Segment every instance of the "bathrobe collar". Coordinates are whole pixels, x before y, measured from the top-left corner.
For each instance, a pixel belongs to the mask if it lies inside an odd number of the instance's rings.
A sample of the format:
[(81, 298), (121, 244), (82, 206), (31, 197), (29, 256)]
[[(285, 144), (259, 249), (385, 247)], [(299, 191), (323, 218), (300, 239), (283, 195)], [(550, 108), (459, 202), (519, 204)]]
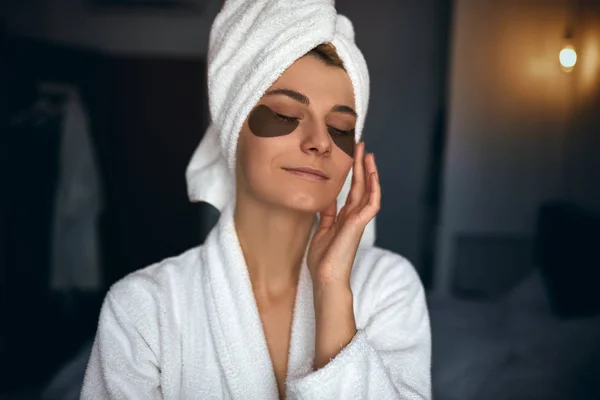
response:
[[(277, 399), (278, 395), (276, 381), (257, 305), (255, 300), (249, 275), (234, 225), (233, 214), (235, 202), (231, 202), (223, 211), (216, 226), (209, 235), (205, 243), (203, 281), (209, 316), (209, 330), (213, 336), (221, 366), (228, 386), (233, 398), (244, 399)], [(288, 378), (303, 375), (311, 371), (314, 356), (315, 326), (312, 286), (312, 281), (304, 258), (300, 273), (293, 314), (288, 363)]]

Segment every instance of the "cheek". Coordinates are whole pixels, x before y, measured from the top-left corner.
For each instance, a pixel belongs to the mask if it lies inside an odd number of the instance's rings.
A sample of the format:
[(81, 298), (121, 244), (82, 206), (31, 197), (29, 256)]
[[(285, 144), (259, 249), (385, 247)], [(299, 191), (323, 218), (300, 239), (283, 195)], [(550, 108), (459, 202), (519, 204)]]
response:
[(269, 156), (267, 147), (263, 145), (264, 139), (262, 141), (252, 136), (247, 136), (244, 141), (240, 149), (239, 158), (240, 156), (240, 164), (245, 172), (249, 172), (251, 173), (258, 169), (262, 169), (268, 162), (268, 158)]
[(353, 163), (353, 159), (349, 157), (345, 154), (338, 152), (338, 156), (335, 161), (336, 169), (336, 186), (341, 190), (342, 187), (352, 167)]
[(238, 153), (238, 161), (244, 175), (250, 180), (255, 180), (262, 177), (263, 179), (273, 166), (273, 161), (283, 151), (282, 147), (285, 147), (286, 138), (282, 137), (260, 137), (251, 133), (249, 126), (245, 124), (239, 140)]

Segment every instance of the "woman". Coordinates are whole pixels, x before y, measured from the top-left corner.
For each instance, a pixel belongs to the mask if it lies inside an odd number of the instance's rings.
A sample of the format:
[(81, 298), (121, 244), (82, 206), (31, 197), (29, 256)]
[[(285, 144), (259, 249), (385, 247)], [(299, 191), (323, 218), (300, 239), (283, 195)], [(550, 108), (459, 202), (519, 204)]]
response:
[[(430, 399), (430, 330), (423, 289), (412, 266), (400, 256), (360, 242), (380, 206), (380, 187), (373, 154), (365, 154), (364, 144), (359, 142), (368, 99), (368, 76), (363, 58), (354, 45), (350, 21), (337, 15), (330, 1), (227, 1), (212, 26), (209, 55), (209, 97), (212, 123), (189, 167), (188, 182), (191, 198), (208, 200), (223, 212), (203, 246), (136, 272), (114, 285), (106, 296), (82, 393), (82, 399), (191, 399), (222, 398), (251, 399)], [(336, 200), (352, 168), (351, 186), (339, 212)]]

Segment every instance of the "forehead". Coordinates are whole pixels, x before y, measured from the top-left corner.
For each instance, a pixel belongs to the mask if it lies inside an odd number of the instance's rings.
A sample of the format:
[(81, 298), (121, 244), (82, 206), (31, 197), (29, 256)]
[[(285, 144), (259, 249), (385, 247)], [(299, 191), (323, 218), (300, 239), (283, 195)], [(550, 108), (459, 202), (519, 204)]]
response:
[(295, 90), (307, 96), (312, 104), (327, 103), (334, 105), (345, 105), (355, 108), (354, 91), (351, 80), (345, 70), (339, 67), (330, 66), (313, 56), (304, 56), (293, 63), (279, 78), (271, 87), (269, 90), (283, 88)]

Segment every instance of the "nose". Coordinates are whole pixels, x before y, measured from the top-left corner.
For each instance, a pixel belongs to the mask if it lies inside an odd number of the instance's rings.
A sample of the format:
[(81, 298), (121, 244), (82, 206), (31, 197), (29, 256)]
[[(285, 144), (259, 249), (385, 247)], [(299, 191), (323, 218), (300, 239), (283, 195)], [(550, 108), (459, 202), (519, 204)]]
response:
[(325, 155), (330, 155), (332, 143), (326, 124), (315, 122), (305, 125), (303, 135), (301, 146), (303, 151), (308, 154)]

